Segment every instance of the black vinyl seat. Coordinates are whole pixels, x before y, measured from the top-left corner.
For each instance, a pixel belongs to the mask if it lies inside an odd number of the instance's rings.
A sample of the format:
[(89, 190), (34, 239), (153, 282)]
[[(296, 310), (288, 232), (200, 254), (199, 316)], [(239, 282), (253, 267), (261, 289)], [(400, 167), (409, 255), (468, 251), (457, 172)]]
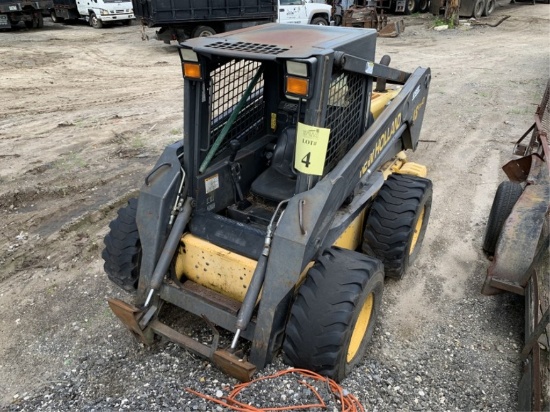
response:
[(273, 154), (271, 165), (255, 179), (251, 186), (251, 191), (255, 194), (271, 201), (278, 202), (290, 198), (295, 194), (297, 173), (294, 168), (294, 156), (296, 140), (296, 128), (289, 126), (282, 130), (278, 138)]

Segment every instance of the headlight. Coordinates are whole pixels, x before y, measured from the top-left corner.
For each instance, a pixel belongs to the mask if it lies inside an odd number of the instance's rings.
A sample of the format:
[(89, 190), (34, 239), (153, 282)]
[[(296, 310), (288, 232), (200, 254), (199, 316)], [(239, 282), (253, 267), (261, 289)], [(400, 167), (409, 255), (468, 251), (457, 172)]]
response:
[(108, 15), (109, 13), (109, 11), (107, 10), (102, 9), (101, 11), (101, 15)]

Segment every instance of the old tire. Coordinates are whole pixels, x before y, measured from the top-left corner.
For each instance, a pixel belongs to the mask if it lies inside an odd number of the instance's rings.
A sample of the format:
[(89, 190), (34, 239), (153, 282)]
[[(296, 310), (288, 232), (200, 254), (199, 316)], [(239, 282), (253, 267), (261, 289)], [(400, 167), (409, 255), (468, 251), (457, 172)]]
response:
[(362, 246), (363, 252), (379, 259), (383, 262), (386, 276), (401, 279), (418, 254), (424, 237), (431, 209), (432, 195), (432, 182), (428, 179), (408, 175), (392, 174), (388, 178), (375, 198), (366, 221)]
[(418, 12), (420, 0), (406, 0), (406, 6), (404, 14), (409, 15)]
[(317, 25), (328, 26), (329, 24), (329, 23), (325, 18), (321, 17), (315, 17), (311, 22), (312, 25)]
[(94, 12), (90, 16), (90, 25), (94, 28), (99, 29), (103, 27), (103, 22), (99, 19), (97, 17)]
[(418, 8), (418, 11), (421, 13), (425, 13), (429, 11), (430, 7), (430, 0), (420, 0)]
[(484, 16), (488, 16), (492, 14), (496, 6), (496, 0), (486, 0), (485, 7), (484, 5), (484, 10), (482, 14)]
[(138, 204), (137, 199), (130, 199), (127, 205), (118, 211), (118, 216), (109, 224), (110, 230), (104, 239), (105, 247), (102, 252), (102, 257), (104, 261), (104, 269), (109, 279), (118, 286), (129, 292), (134, 292), (137, 290), (141, 258), (141, 244), (137, 227), (136, 219), (137, 207)]
[(493, 202), (489, 216), (483, 242), (483, 250), (489, 255), (493, 255), (495, 251), (497, 242), (505, 222), (523, 191), (522, 186), (518, 183), (507, 181), (503, 181), (498, 187)]
[(482, 16), (485, 9), (485, 0), (476, 0), (474, 6), (473, 13), (473, 17), (477, 19), (481, 17)]
[(299, 368), (305, 368), (329, 377), (337, 381), (343, 380), (362, 358), (372, 335), (379, 312), (382, 298), (384, 277), (382, 264), (379, 260), (348, 250), (333, 247), (325, 252), (308, 272), (305, 281), (300, 287), (291, 309), (290, 316), (286, 327), (283, 358), (286, 363)]
[(208, 37), (216, 34), (216, 32), (212, 27), (206, 26), (198, 26), (193, 30), (192, 37)]

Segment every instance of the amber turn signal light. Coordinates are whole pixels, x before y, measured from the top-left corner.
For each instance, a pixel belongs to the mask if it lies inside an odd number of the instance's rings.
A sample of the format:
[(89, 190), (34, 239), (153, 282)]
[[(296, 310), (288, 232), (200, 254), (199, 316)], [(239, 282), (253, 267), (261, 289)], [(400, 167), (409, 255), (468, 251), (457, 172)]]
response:
[(286, 93), (289, 94), (298, 96), (303, 97), (307, 97), (308, 95), (309, 83), (309, 79), (291, 76), (287, 76), (286, 81)]
[(200, 64), (196, 63), (183, 62), (183, 66), (184, 76), (187, 78), (197, 80), (201, 80), (202, 76), (201, 75), (201, 71)]

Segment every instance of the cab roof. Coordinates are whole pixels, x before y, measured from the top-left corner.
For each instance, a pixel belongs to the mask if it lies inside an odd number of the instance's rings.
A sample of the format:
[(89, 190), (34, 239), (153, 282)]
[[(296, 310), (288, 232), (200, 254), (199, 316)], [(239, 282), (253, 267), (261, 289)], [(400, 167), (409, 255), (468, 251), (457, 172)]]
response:
[(180, 48), (191, 48), (199, 54), (224, 56), (234, 58), (243, 58), (257, 60), (270, 60), (292, 58), (292, 59), (307, 58), (317, 55), (329, 54), (335, 51), (339, 51), (369, 60), (374, 59), (377, 30), (371, 29), (310, 25), (303, 25), (270, 23), (230, 32), (222, 33), (207, 37), (194, 38), (181, 43)]

